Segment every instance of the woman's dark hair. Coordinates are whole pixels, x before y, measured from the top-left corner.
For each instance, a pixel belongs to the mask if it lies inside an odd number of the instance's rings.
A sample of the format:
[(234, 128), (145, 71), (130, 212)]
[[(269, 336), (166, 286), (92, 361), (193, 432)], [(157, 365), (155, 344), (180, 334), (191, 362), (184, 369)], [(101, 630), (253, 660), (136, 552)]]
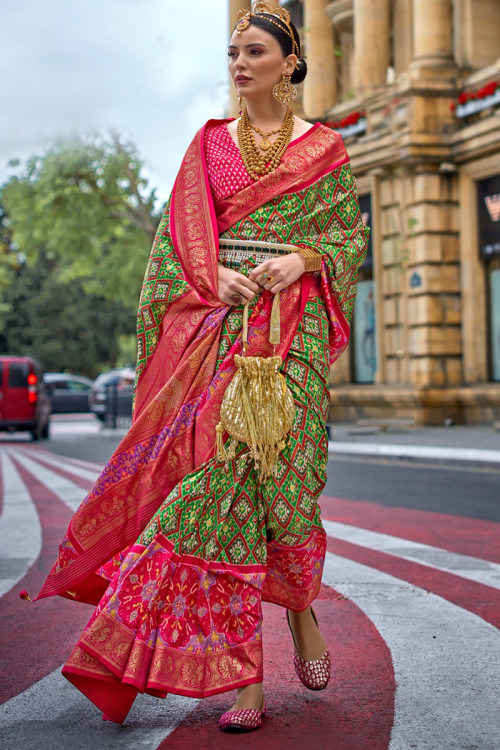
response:
[(300, 38), (294, 25), (290, 21), (290, 26), (297, 46), (296, 47), (289, 35), (287, 27), (278, 17), (274, 16), (272, 21), (266, 20), (266, 14), (257, 14), (250, 17), (250, 25), (260, 28), (273, 36), (279, 42), (284, 58), (291, 54), (296, 54), (299, 59), (296, 68), (291, 77), (291, 82), (295, 84), (299, 84), (305, 79), (307, 72), (307, 64), (300, 53)]

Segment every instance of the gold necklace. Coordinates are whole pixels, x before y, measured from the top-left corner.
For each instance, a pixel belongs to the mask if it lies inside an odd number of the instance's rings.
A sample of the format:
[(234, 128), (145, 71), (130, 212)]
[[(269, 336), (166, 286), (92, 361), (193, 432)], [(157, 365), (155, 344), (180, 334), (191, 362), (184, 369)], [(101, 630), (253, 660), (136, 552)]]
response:
[(264, 151), (266, 151), (273, 145), (269, 140), (269, 136), (279, 133), (283, 124), (277, 129), (266, 132), (264, 132), (256, 126), (250, 122), (251, 128), (261, 136), (263, 140), (259, 144), (259, 148)]
[[(274, 171), (277, 167), (291, 139), (294, 127), (294, 108), (288, 107), (281, 127), (276, 131), (264, 134), (252, 125), (245, 106), (237, 127), (238, 144), (246, 168), (249, 174), (255, 179)], [(255, 130), (265, 137), (277, 133), (277, 139), (264, 148), (264, 155), (260, 151), (253, 136), (252, 130)]]

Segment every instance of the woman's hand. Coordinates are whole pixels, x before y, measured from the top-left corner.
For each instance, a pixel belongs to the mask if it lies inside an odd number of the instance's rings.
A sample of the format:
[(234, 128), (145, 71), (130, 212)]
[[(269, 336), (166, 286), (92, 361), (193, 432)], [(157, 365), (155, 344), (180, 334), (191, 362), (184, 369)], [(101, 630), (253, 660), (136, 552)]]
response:
[(300, 253), (295, 252), (287, 255), (273, 258), (265, 261), (255, 268), (249, 275), (249, 279), (257, 282), (257, 284), (275, 294), (284, 289), (301, 277), (304, 272), (305, 266), (305, 261), (303, 257)]
[(218, 265), (218, 291), (219, 299), (225, 304), (233, 306), (243, 304), (252, 299), (261, 289), (258, 284), (248, 278), (244, 275), (222, 265)]

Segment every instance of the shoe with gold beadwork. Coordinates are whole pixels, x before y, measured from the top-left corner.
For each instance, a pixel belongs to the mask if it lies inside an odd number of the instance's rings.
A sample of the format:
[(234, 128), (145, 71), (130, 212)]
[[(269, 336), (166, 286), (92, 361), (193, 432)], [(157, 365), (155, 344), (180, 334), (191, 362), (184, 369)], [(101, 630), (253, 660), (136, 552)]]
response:
[(240, 733), (251, 731), (260, 727), (262, 722), (262, 718), (266, 711), (265, 699), (264, 697), (261, 710), (252, 708), (228, 711), (222, 714), (219, 720), (219, 725), (220, 729), (227, 732)]
[[(326, 688), (330, 679), (331, 667), (330, 655), (325, 643), (325, 651), (321, 657), (317, 659), (306, 659), (299, 654), (290, 622), (289, 614), (287, 609), (286, 614), (287, 620), (294, 643), (294, 664), (295, 670), (300, 680), (305, 687), (311, 690), (321, 690)], [(319, 628), (316, 616), (311, 606), (311, 614), (316, 624)]]

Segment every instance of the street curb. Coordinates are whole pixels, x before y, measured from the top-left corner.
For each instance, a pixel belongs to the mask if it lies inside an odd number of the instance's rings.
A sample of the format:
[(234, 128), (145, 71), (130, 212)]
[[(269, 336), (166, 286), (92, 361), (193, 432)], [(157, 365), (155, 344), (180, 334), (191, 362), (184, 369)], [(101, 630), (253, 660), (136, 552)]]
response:
[(378, 456), (386, 456), (402, 458), (430, 459), (439, 460), (467, 461), (479, 463), (489, 463), (500, 464), (500, 451), (495, 450), (473, 449), (443, 447), (410, 445), (405, 446), (394, 444), (377, 444), (358, 442), (328, 441), (328, 453), (373, 455)]

